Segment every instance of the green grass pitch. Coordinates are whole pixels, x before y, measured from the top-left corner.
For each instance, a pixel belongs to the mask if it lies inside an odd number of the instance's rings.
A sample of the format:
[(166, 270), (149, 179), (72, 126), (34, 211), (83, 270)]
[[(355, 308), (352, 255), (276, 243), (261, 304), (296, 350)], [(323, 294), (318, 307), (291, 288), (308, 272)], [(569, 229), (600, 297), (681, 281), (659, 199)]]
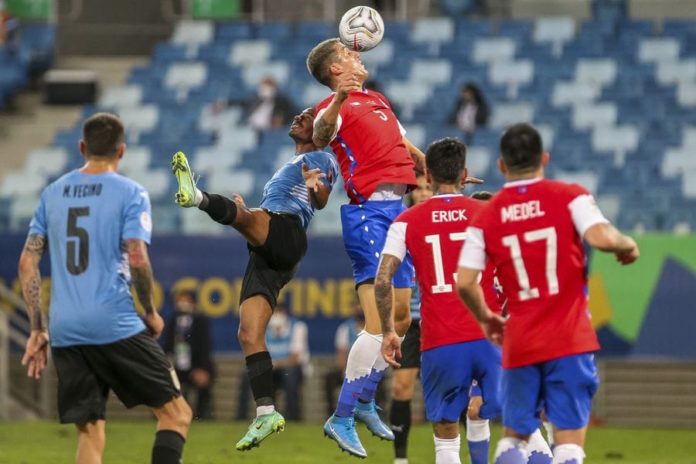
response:
[[(222, 422), (193, 423), (185, 449), (184, 464), (225, 464), (235, 462), (254, 464), (284, 463), (288, 464), (358, 462), (362, 461), (340, 452), (334, 442), (324, 438), (320, 424), (289, 424), (285, 432), (268, 438), (261, 447), (245, 453), (236, 452), (234, 445), (246, 429), (246, 424)], [(586, 464), (696, 464), (696, 430), (637, 429), (599, 427), (589, 430)], [(22, 422), (18, 423), (0, 423), (0, 464), (27, 464), (50, 463), (69, 464), (74, 462), (76, 440), (73, 427), (46, 422)], [(154, 422), (107, 423), (107, 443), (104, 464), (120, 464), (149, 463), (150, 450), (155, 428)], [(428, 464), (434, 462), (432, 437), (429, 425), (419, 425), (413, 429), (409, 447), (411, 464)], [(393, 463), (391, 444), (374, 438), (360, 425), (360, 436), (369, 454), (366, 463)], [(465, 444), (463, 443), (462, 462), (468, 463)], [(493, 425), (494, 439), (499, 435), (500, 425)]]

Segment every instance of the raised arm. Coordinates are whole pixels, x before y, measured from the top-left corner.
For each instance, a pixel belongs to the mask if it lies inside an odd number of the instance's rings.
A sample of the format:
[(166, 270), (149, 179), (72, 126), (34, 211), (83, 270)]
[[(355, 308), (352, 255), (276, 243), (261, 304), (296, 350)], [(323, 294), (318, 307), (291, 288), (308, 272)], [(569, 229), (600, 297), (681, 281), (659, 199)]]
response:
[(35, 234), (29, 234), (19, 260), (18, 270), (19, 278), (30, 324), (31, 332), (22, 361), (23, 365), (28, 366), (27, 375), (38, 380), (47, 362), (48, 334), (43, 316), (41, 312), (41, 276), (39, 268), (39, 264), (47, 245), (46, 239), (43, 235)]
[(401, 264), (401, 260), (395, 256), (388, 254), (383, 254), (380, 263), (375, 280), (374, 289), (377, 308), (383, 335), (382, 354), (385, 360), (390, 364), (396, 367), (400, 367), (400, 364), (396, 362), (396, 357), (401, 357), (400, 340), (395, 332), (392, 307), (393, 303), (392, 280), (397, 270)]
[(360, 81), (356, 75), (352, 74), (341, 74), (337, 79), (336, 92), (331, 102), (325, 110), (321, 111), (314, 121), (313, 142), (318, 148), (322, 148), (328, 145), (337, 133), (340, 119), (339, 115), (341, 107), (351, 91), (361, 90), (361, 86)]
[(143, 319), (151, 333), (156, 339), (160, 336), (164, 327), (164, 322), (155, 309), (153, 294), (154, 283), (152, 270), (146, 243), (142, 240), (134, 239), (130, 239), (125, 242), (128, 257), (132, 283), (138, 298), (145, 312)]
[(415, 163), (416, 167), (416, 171), (420, 173), (425, 173), (426, 170), (425, 155), (419, 148), (414, 145), (408, 140), (406, 136), (403, 136), (403, 141), (406, 147)]
[(312, 205), (315, 209), (321, 210), (326, 206), (332, 189), (321, 181), (322, 178), (328, 178), (330, 184), (333, 182), (332, 175), (324, 173), (319, 168), (309, 169), (307, 164), (303, 163), (302, 168), (302, 173), (308, 193), (309, 198)]

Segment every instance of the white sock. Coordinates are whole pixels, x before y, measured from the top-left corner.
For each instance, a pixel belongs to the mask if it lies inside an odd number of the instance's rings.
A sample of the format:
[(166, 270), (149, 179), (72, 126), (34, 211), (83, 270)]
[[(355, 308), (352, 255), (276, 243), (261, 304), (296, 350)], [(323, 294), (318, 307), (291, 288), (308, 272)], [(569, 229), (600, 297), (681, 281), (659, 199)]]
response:
[(502, 437), (498, 443), (495, 454), (496, 463), (500, 455), (511, 449), (516, 448), (523, 459), (523, 462), (526, 462), (528, 456), (526, 449), (526, 442), (515, 438), (507, 437)]
[(376, 337), (379, 339), (380, 345), (380, 351), (377, 357), (373, 366), (373, 369), (377, 371), (383, 371), (387, 369), (389, 365), (384, 359), (384, 358), (381, 354), (381, 346), (383, 338), (383, 337), (384, 336), (380, 335)]
[(585, 456), (583, 448), (575, 444), (563, 444), (555, 446), (553, 453), (553, 464), (563, 464), (567, 462), (571, 462), (574, 464), (582, 464)]
[(467, 417), (466, 422), (466, 435), (467, 441), (477, 442), (490, 440), (490, 432), (489, 421), (485, 419), (473, 420)]
[(406, 458), (397, 458), (394, 460), (394, 464), (408, 464), (408, 459)]
[(530, 436), (527, 445), (527, 453), (531, 456), (532, 452), (542, 453), (550, 458), (554, 455), (553, 454), (549, 446), (545, 440), (539, 428)]
[(196, 189), (194, 201), (195, 206), (199, 206), (201, 202), (203, 199), (203, 193), (197, 187)]
[(553, 447), (554, 443), (553, 432), (553, 426), (551, 422), (549, 421), (543, 421), (542, 423), (546, 431), (547, 441), (550, 447)]
[(266, 405), (262, 406), (257, 406), (256, 410), (257, 416), (257, 417), (273, 413), (275, 409), (274, 405)]
[(445, 439), (434, 437), (435, 449), (436, 456), (435, 459), (435, 464), (461, 464), (459, 453), (460, 453), (460, 435), (453, 439)]
[(380, 356), (381, 345), (381, 341), (377, 336), (370, 334), (365, 331), (361, 331), (358, 335), (356, 340), (350, 350), (347, 361), (346, 370), (346, 379), (351, 382), (359, 378), (368, 376), (372, 369), (378, 356)]

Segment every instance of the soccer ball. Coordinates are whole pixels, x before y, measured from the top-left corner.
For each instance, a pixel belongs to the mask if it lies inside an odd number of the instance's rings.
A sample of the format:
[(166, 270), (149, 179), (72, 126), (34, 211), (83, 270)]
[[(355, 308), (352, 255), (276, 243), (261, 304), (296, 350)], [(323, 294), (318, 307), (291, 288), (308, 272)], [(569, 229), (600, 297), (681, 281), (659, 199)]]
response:
[(366, 6), (357, 6), (347, 11), (343, 16), (339, 24), (339, 36), (342, 43), (353, 50), (362, 52), (367, 51), (377, 46), (383, 38), (384, 30), (384, 24), (381, 15), (373, 8)]

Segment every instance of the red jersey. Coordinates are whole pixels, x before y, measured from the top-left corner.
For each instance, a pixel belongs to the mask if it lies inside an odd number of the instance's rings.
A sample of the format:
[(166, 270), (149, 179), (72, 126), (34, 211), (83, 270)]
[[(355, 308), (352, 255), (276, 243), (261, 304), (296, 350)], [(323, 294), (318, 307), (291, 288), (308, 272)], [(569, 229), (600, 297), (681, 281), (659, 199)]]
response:
[[(415, 185), (416, 181), (414, 172), (415, 164), (403, 141), (403, 129), (395, 116), (387, 99), (379, 93), (369, 90), (351, 92), (341, 107), (337, 121), (337, 135), (331, 140), (330, 145), (337, 157), (341, 168), (345, 188), (353, 203), (360, 203), (370, 198), (378, 185), (387, 183)], [(315, 107), (316, 120), (333, 99), (333, 93)]]
[(438, 195), (401, 213), (390, 227), (383, 253), (395, 256), (403, 260), (407, 250), (411, 254), (421, 295), (421, 350), (425, 351), (440, 346), (486, 338), (480, 326), (457, 294), (456, 283), (457, 261), (470, 220), (486, 203), (458, 194), (451, 195)]
[(488, 257), (494, 266), (507, 301), (508, 320), (505, 329), (503, 345), (503, 368), (519, 367), (575, 354), (595, 351), (600, 348), (590, 318), (587, 293), (586, 260), (582, 239), (585, 231), (593, 225), (607, 222), (587, 190), (580, 186), (542, 179), (533, 179), (507, 183), (503, 189), (491, 199), (471, 223), (459, 263), (460, 267), (483, 269)]

